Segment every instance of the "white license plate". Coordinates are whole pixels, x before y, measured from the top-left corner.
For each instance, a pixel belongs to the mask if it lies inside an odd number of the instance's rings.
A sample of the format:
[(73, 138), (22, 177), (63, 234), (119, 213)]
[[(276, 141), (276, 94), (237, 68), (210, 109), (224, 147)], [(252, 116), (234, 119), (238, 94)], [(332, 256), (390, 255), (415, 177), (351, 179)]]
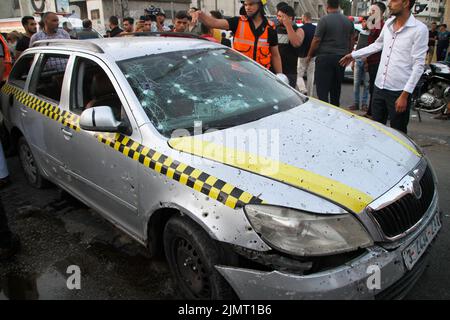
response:
[(407, 268), (411, 270), (420, 258), (424, 253), (429, 245), (432, 241), (440, 229), (441, 224), (438, 212), (422, 233), (404, 250), (402, 254)]

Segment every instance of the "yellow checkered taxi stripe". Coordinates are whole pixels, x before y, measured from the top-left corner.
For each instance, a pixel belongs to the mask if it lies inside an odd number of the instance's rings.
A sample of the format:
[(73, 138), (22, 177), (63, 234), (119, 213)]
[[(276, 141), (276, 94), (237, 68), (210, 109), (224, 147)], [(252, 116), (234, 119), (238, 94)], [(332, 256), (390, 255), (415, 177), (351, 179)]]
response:
[(29, 94), (18, 88), (12, 86), (8, 84), (5, 84), (2, 89), (2, 92), (8, 95), (13, 94), (18, 101), (24, 105), (51, 119), (60, 123), (78, 132), (80, 129), (78, 125), (79, 118), (77, 115), (67, 111), (62, 110), (57, 106), (43, 100), (41, 100), (34, 96)]
[[(247, 204), (262, 204), (263, 200), (228, 183), (191, 166), (184, 164), (158, 152), (142, 145), (135, 141), (121, 134), (96, 134), (97, 140), (128, 157), (157, 172), (190, 188), (202, 193), (211, 198), (233, 209), (241, 208)], [(29, 94), (18, 88), (5, 83), (2, 89), (3, 93), (8, 95), (13, 94), (19, 102), (49, 118), (62, 124), (76, 131), (80, 131), (79, 122), (79, 116), (68, 111), (62, 110), (57, 106), (49, 103)]]
[(117, 151), (122, 153), (128, 157), (139, 162), (145, 166), (180, 183), (206, 195), (211, 198), (220, 202), (233, 209), (240, 208), (249, 203), (256, 204), (262, 204), (262, 200), (226, 182), (197, 169), (173, 159), (154, 150), (148, 148), (132, 140), (125, 136), (118, 134), (113, 138), (109, 137), (104, 134), (97, 134), (98, 141), (109, 146)]

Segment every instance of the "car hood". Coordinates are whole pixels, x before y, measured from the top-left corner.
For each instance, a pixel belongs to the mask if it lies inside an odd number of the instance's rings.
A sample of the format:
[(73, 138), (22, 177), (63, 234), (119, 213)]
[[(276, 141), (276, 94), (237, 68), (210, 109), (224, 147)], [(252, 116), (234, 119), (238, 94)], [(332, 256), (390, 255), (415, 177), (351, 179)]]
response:
[[(241, 188), (255, 189), (251, 187), (262, 177), (276, 183), (285, 184), (319, 196), (354, 212), (361, 212), (367, 205), (390, 189), (415, 167), (420, 160), (421, 155), (414, 145), (404, 136), (395, 130), (311, 98), (308, 102), (295, 108), (249, 123), (224, 130), (206, 133), (200, 136), (169, 139), (169, 144), (173, 149), (220, 163), (239, 171), (243, 170), (257, 175), (245, 181), (239, 181)], [(270, 203), (270, 193), (265, 200)], [(215, 165), (209, 171), (215, 171)], [(234, 174), (228, 171), (227, 175)]]

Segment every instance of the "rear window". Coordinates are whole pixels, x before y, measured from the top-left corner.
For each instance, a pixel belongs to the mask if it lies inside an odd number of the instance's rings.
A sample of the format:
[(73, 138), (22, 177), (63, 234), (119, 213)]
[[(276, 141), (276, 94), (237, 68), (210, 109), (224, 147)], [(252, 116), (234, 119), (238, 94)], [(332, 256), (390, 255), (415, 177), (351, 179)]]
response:
[(21, 57), (15, 64), (10, 74), (9, 78), (9, 82), (23, 89), (25, 86), (26, 81), (30, 71), (32, 64), (34, 60), (34, 54), (29, 54)]
[(35, 93), (36, 95), (59, 103), (61, 97), (62, 87), (66, 69), (69, 59), (69, 55), (49, 54), (45, 54), (41, 56), (38, 66), (34, 71), (32, 83), (30, 86), (30, 92)]

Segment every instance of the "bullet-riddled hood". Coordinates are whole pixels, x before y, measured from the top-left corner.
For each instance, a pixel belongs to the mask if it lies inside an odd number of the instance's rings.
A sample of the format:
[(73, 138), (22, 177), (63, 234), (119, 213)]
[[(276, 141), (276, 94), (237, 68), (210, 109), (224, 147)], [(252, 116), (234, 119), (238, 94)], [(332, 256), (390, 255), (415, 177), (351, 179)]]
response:
[[(169, 144), (173, 149), (205, 158), (230, 167), (231, 171), (220, 170), (216, 165), (205, 168), (211, 174), (231, 175), (243, 171), (254, 174), (251, 179), (239, 180), (239, 187), (244, 190), (249, 189), (254, 190), (260, 179), (271, 181), (271, 185), (279, 183), (307, 191), (317, 195), (352, 211), (359, 212), (368, 204), (386, 192), (417, 165), (421, 156), (413, 144), (399, 132), (311, 98), (304, 105), (259, 120), (236, 127), (192, 137), (175, 138), (170, 140)], [(260, 193), (269, 204), (272, 192), (266, 192), (262, 186)], [(240, 139), (241, 143), (235, 144)]]

